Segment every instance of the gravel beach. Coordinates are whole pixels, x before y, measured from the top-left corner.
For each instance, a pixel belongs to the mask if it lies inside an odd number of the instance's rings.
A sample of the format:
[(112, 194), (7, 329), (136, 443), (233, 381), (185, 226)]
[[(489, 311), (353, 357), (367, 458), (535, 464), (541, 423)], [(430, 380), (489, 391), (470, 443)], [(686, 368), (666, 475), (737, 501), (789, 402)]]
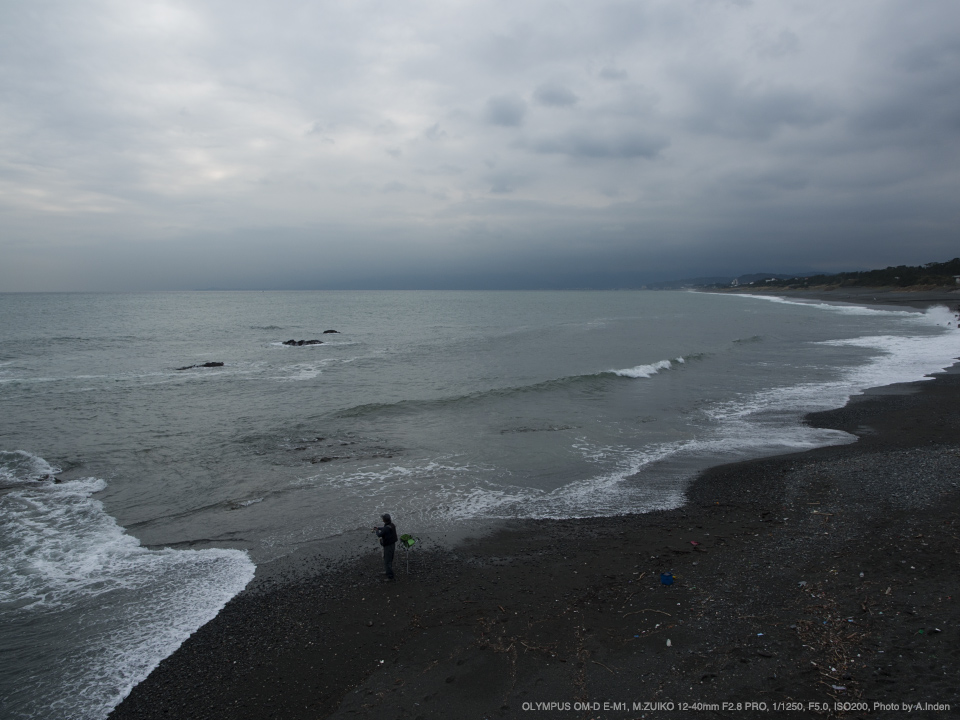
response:
[[(398, 581), (384, 584), (378, 554), (335, 565), (314, 556), (258, 571), (258, 579), (168, 658), (115, 709), (110, 718), (445, 718), (556, 717), (583, 718), (902, 717), (950, 717), (960, 708), (960, 371), (957, 366), (929, 381), (883, 389), (855, 398), (842, 409), (808, 416), (807, 423), (856, 434), (856, 443), (712, 468), (690, 484), (683, 508), (636, 516), (519, 522), (451, 547), (416, 550), (407, 575), (398, 552)], [(670, 572), (674, 584), (662, 585), (661, 574)]]

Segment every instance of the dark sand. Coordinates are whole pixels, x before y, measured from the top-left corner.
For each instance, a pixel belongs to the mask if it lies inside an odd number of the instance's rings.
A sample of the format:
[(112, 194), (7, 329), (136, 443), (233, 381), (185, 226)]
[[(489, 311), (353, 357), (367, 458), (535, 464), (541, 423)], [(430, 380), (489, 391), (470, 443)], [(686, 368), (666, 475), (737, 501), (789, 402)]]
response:
[[(538, 718), (955, 717), (960, 709), (960, 374), (956, 368), (929, 381), (854, 398), (845, 408), (808, 417), (809, 423), (857, 434), (857, 443), (713, 468), (691, 483), (684, 508), (639, 516), (516, 523), (480, 540), (414, 554), (408, 576), (398, 551), (398, 582), (382, 583), (380, 558), (373, 554), (334, 569), (315, 559), (302, 560), (297, 571), (276, 571), (257, 580), (161, 665), (112, 713), (111, 718)], [(952, 709), (905, 712), (904, 703), (948, 704)], [(868, 710), (837, 711), (835, 703), (865, 703)], [(529, 703), (561, 703), (559, 710), (530, 709)], [(673, 571), (676, 584), (661, 586), (659, 573)], [(672, 709), (646, 710), (642, 704), (672, 703)], [(766, 710), (736, 708), (747, 703), (766, 703)], [(898, 709), (875, 709), (874, 703), (897, 704)], [(604, 703), (623, 703), (625, 709), (604, 709)]]

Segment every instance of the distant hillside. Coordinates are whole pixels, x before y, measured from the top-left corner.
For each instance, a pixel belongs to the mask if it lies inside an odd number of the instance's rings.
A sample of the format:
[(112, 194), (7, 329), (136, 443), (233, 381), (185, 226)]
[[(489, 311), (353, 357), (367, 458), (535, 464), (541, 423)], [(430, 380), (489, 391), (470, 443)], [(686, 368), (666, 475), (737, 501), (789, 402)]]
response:
[(785, 280), (795, 278), (796, 275), (777, 273), (754, 273), (736, 277), (728, 276), (692, 278), (687, 279), (661, 282), (648, 284), (645, 288), (656, 290), (671, 290), (701, 287), (727, 287), (735, 282), (739, 285), (744, 285), (758, 283), (771, 279)]
[(957, 285), (955, 277), (960, 276), (960, 257), (952, 260), (941, 263), (928, 263), (922, 266), (899, 266), (867, 271), (797, 276), (771, 274), (767, 275), (746, 275), (739, 278), (705, 283), (698, 285), (683, 285), (679, 287), (705, 287), (756, 286), (798, 289), (818, 287), (919, 287), (928, 288)]

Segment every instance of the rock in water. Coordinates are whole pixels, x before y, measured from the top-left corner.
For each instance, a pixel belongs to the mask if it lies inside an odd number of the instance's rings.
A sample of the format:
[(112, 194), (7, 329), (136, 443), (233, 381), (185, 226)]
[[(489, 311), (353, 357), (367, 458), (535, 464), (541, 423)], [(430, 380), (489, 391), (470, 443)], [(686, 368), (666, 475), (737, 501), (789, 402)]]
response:
[(223, 367), (225, 363), (221, 362), (208, 362), (201, 364), (181, 367), (176, 369), (179, 371), (197, 368), (204, 368)]

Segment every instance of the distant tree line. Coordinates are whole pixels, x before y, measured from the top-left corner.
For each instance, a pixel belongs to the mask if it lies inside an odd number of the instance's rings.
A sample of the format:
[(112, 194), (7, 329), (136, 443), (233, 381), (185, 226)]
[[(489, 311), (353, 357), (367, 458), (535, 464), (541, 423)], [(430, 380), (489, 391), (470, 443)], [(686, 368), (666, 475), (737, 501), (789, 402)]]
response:
[(932, 262), (921, 266), (893, 266), (881, 269), (857, 272), (847, 272), (832, 274), (821, 274), (803, 277), (779, 278), (771, 277), (760, 282), (755, 281), (749, 284), (771, 287), (798, 288), (824, 286), (847, 287), (885, 287), (938, 286), (956, 285), (955, 276), (960, 276), (960, 257), (947, 262), (939, 263)]

